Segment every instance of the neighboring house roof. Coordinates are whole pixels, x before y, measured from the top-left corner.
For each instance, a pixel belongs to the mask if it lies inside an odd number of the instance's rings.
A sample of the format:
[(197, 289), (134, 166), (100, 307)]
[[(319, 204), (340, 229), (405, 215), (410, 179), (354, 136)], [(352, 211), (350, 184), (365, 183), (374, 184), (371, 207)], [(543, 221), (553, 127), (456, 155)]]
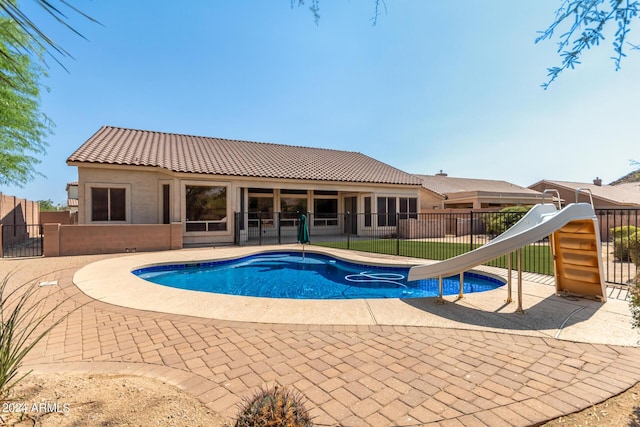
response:
[(104, 126), (66, 160), (70, 164), (86, 163), (159, 167), (176, 172), (219, 175), (328, 181), (420, 185), (421, 181), (412, 175), (360, 153), (336, 150), (195, 136)]
[(79, 201), (78, 199), (70, 198), (68, 199), (67, 200), (67, 206), (70, 207), (78, 207), (79, 205)]
[(540, 193), (534, 190), (516, 185), (505, 181), (480, 179), (461, 178), (451, 177), (444, 175), (415, 175), (422, 180), (422, 186), (428, 190), (449, 197), (453, 194), (474, 192), (477, 194), (502, 194), (507, 195), (530, 196), (536, 198), (540, 198)]
[(638, 194), (640, 194), (640, 181), (635, 181), (637, 182), (632, 182), (620, 183), (615, 185), (616, 188), (625, 189), (623, 190), (634, 192)]
[(621, 184), (632, 183), (636, 183), (640, 182), (640, 169), (638, 169), (610, 183), (609, 185), (618, 186)]
[[(533, 187), (543, 184), (552, 187), (557, 187), (575, 191), (580, 188), (590, 190), (593, 197), (598, 198), (604, 201), (622, 205), (636, 205), (640, 204), (640, 191), (636, 192), (631, 190), (626, 186), (616, 185), (599, 185), (586, 183), (563, 181), (542, 180), (530, 186)], [(565, 200), (570, 203), (576, 200)], [(581, 197), (580, 201), (585, 201)]]

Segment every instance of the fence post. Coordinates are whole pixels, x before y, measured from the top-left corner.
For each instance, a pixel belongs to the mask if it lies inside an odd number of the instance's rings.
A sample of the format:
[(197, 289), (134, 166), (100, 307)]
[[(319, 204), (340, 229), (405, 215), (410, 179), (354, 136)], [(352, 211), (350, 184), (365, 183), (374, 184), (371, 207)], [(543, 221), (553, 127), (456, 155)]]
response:
[(240, 230), (240, 226), (239, 221), (240, 217), (238, 212), (234, 212), (234, 245), (239, 245), (240, 237), (239, 238)]
[(517, 282), (518, 286), (518, 306), (516, 312), (520, 313), (524, 313), (524, 310), (522, 306), (522, 273), (523, 269), (522, 256), (522, 248), (517, 248), (517, 258), (518, 278)]
[[(278, 212), (273, 214), (274, 216), (273, 220), (275, 221), (276, 217), (276, 213), (277, 215), (277, 221), (278, 225), (277, 230), (277, 241), (280, 246), (281, 242), (281, 226), (282, 212)], [(294, 223), (295, 225), (295, 220)]]
[(347, 249), (350, 249), (350, 245), (351, 225), (351, 215), (350, 211), (347, 211), (346, 215), (347, 227)]
[(260, 247), (262, 244), (262, 214), (259, 210), (258, 215), (258, 226), (259, 242)]
[(473, 215), (473, 211), (470, 211), (470, 247), (469, 251), (473, 251), (474, 247), (473, 247), (474, 227)]
[(396, 255), (399, 255), (400, 249), (400, 222), (399, 224), (400, 218), (400, 214), (396, 212)]

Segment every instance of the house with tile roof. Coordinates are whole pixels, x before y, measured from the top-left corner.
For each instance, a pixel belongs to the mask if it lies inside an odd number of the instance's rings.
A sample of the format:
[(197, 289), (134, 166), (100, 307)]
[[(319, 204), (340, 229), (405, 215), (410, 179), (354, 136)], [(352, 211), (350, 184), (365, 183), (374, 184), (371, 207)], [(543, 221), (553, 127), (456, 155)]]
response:
[(79, 182), (75, 181), (67, 183), (65, 191), (67, 192), (67, 206), (68, 210), (72, 213), (78, 213), (78, 183)]
[(492, 208), (500, 208), (519, 205), (533, 205), (541, 201), (542, 194), (538, 191), (516, 185), (505, 181), (451, 177), (441, 171), (434, 175), (416, 175), (422, 181), (421, 198), (421, 211), (432, 209), (455, 208), (473, 209)]
[[(295, 229), (299, 215), (309, 212), (314, 220), (309, 221), (312, 235), (348, 230), (354, 234), (366, 234), (372, 226), (391, 227), (396, 213), (417, 212), (422, 182), (419, 178), (360, 153), (337, 150), (187, 135), (103, 126), (67, 159), (67, 165), (78, 167), (78, 224), (155, 224), (182, 223), (184, 245), (200, 245), (216, 243), (231, 243), (246, 240), (252, 227), (262, 227), (264, 218), (271, 218), (267, 225)], [(340, 212), (362, 213), (347, 223)], [(372, 224), (371, 215), (377, 215), (377, 220)]]
[[(549, 189), (557, 190), (561, 198), (565, 204), (576, 202), (576, 197), (579, 202), (589, 202), (589, 197), (588, 192), (590, 192), (593, 200), (594, 207), (599, 209), (620, 208), (636, 208), (640, 207), (640, 187), (632, 183), (613, 185), (602, 185), (602, 180), (597, 178), (591, 183), (587, 183), (551, 180), (542, 180), (528, 187), (539, 192)], [(578, 189), (589, 190), (587, 191), (581, 191), (577, 194)]]

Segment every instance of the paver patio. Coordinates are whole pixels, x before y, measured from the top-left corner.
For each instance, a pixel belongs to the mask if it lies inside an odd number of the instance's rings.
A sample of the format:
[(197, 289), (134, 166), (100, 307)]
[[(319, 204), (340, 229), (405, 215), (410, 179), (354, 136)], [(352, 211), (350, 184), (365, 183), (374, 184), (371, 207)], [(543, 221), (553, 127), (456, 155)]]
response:
[(505, 332), (418, 326), (263, 324), (209, 319), (125, 308), (94, 300), (83, 294), (72, 282), (72, 276), (79, 268), (95, 261), (120, 255), (1, 260), (2, 271), (14, 271), (12, 283), (58, 280), (58, 285), (42, 287), (39, 292), (50, 292), (53, 302), (71, 296), (60, 308), (59, 313), (83, 305), (44, 339), (28, 356), (26, 364), (38, 372), (86, 372), (142, 375), (170, 383), (196, 396), (213, 410), (228, 418), (235, 416), (238, 403), (261, 385), (277, 383), (296, 387), (309, 401), (317, 425), (371, 426), (463, 425), (528, 426), (585, 408), (625, 390), (640, 380), (640, 349), (636, 347), (572, 342), (555, 339), (551, 336), (531, 336)]

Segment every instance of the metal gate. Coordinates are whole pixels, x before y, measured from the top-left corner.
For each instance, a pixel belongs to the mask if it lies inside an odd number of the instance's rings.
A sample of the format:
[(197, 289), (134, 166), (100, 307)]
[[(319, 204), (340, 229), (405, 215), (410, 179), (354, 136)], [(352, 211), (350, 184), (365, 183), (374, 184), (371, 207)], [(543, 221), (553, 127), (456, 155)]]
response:
[(35, 257), (43, 255), (43, 232), (41, 224), (25, 224), (21, 225), (2, 225), (0, 228), (0, 233), (2, 236), (2, 256), (6, 258), (25, 257)]

